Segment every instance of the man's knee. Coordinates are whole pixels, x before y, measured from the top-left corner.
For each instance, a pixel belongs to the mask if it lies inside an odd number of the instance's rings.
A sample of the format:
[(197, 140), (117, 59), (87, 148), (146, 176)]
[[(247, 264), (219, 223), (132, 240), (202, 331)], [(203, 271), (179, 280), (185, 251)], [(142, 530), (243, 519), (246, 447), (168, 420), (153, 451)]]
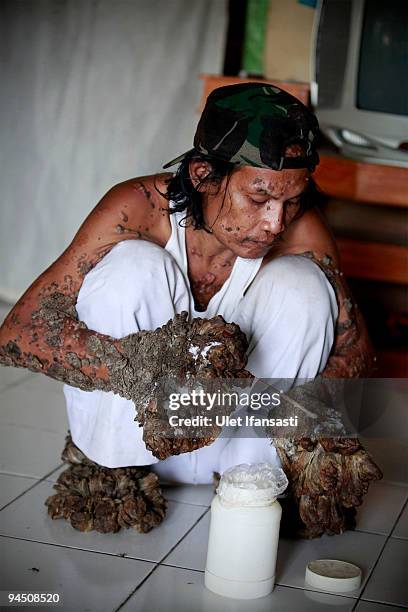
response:
[(159, 303), (167, 318), (166, 321), (159, 320), (159, 324), (163, 324), (174, 315), (172, 288), (176, 285), (179, 274), (174, 260), (170, 254), (161, 247), (150, 242), (139, 240), (120, 241), (85, 277), (77, 298), (77, 311), (80, 319), (95, 330), (115, 336), (119, 336), (136, 331), (135, 321), (137, 320), (143, 329), (149, 329), (150, 325), (157, 326), (156, 317), (152, 317), (151, 309), (155, 312)]
[(285, 256), (270, 262), (262, 269), (247, 293), (245, 312), (246, 318), (251, 321), (251, 330), (248, 368), (257, 376), (264, 377), (304, 378), (313, 377), (324, 367), (333, 343), (335, 322), (338, 314), (337, 302), (334, 291), (325, 275), (315, 263), (301, 256)]
[(306, 307), (319, 308), (328, 312), (332, 309), (333, 304), (334, 292), (322, 270), (313, 262), (302, 256), (290, 255), (280, 257), (267, 263), (259, 272), (248, 292), (249, 297), (251, 290), (254, 297), (258, 298), (262, 297), (261, 301), (266, 307), (276, 305), (285, 300), (288, 293), (295, 302)]
[(319, 271), (319, 267), (310, 260), (298, 255), (285, 255), (272, 260), (262, 267), (255, 279), (254, 284), (262, 283), (265, 288), (277, 285), (282, 288), (292, 288), (301, 284), (304, 278), (314, 279)]
[(112, 248), (85, 277), (79, 295), (79, 300), (89, 297), (112, 300), (123, 299), (126, 295), (130, 297), (142, 289), (146, 290), (170, 262), (171, 255), (160, 246), (144, 240), (127, 240), (119, 243)]
[(338, 313), (337, 303), (334, 291), (322, 270), (313, 262), (302, 256), (282, 256), (270, 262), (262, 268), (245, 296), (246, 304), (245, 311), (251, 314), (252, 326), (252, 333), (256, 339), (267, 329), (282, 324), (286, 328), (288, 333), (293, 333), (296, 328), (301, 335), (308, 327), (308, 333), (312, 336), (322, 333), (325, 328), (334, 326)]
[(99, 270), (103, 273), (112, 285), (117, 284), (123, 288), (123, 283), (136, 282), (142, 278), (154, 278), (166, 264), (167, 261), (171, 260), (171, 255), (163, 248), (155, 244), (145, 240), (127, 240), (116, 244), (95, 267), (90, 274)]

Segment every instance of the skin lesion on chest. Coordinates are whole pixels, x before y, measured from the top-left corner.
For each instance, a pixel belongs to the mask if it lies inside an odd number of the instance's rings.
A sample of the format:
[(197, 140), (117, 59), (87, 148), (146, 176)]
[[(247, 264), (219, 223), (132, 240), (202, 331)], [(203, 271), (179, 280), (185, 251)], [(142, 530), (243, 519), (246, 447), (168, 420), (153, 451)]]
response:
[(228, 267), (226, 272), (222, 273), (215, 271), (207, 271), (200, 274), (193, 274), (189, 269), (189, 279), (191, 291), (194, 299), (195, 309), (198, 311), (205, 311), (207, 308), (210, 301), (215, 294), (219, 292), (230, 275), (231, 267)]
[(204, 311), (206, 310), (211, 299), (223, 286), (223, 281), (220, 281), (212, 272), (207, 272), (197, 278), (192, 277), (189, 273), (190, 288), (194, 299), (195, 309), (198, 311)]
[(212, 297), (220, 291), (232, 272), (233, 266), (237, 256), (230, 252), (221, 251), (218, 253), (207, 255), (205, 247), (207, 242), (202, 240), (203, 234), (195, 233), (189, 226), (186, 230), (186, 242), (187, 264), (188, 276), (192, 295), (194, 299), (195, 309), (198, 311), (205, 311)]

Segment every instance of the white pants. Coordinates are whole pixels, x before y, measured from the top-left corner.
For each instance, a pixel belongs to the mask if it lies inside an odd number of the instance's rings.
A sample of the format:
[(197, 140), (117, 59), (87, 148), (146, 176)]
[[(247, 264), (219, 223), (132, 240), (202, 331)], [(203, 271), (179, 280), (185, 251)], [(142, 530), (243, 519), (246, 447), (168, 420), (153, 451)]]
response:
[[(312, 261), (300, 256), (285, 256), (268, 263), (258, 273), (246, 293), (238, 302), (232, 320), (246, 333), (249, 343), (247, 368), (258, 378), (313, 378), (324, 368), (333, 343), (335, 323), (338, 313), (335, 295), (323, 272)], [(211, 482), (213, 471), (222, 472), (232, 465), (247, 462), (267, 461), (280, 465), (275, 448), (267, 438), (251, 437), (218, 438), (213, 444), (198, 450), (159, 461), (146, 448), (142, 438), (142, 430), (135, 421), (135, 408), (132, 402), (110, 392), (95, 391), (87, 392), (65, 385), (64, 390), (71, 434), (74, 442), (91, 460), (110, 468), (117, 467), (155, 464), (153, 468), (163, 479), (179, 482), (202, 484)], [(189, 311), (189, 287), (175, 260), (165, 249), (144, 240), (130, 240), (118, 243), (85, 277), (78, 296), (77, 309), (79, 317), (91, 329), (117, 338), (142, 330), (154, 330), (183, 310)]]

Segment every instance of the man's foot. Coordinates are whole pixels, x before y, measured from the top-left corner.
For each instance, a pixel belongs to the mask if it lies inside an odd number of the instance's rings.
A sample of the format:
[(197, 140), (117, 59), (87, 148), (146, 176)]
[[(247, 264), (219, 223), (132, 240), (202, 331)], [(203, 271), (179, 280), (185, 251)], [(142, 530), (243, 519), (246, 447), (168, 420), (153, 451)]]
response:
[(71, 463), (69, 467), (61, 473), (54, 487), (57, 493), (47, 498), (45, 502), (50, 517), (54, 519), (61, 518), (68, 520), (75, 529), (85, 532), (95, 530), (101, 533), (113, 533), (119, 531), (121, 527), (127, 528), (131, 527), (145, 533), (161, 523), (165, 516), (167, 504), (160, 489), (157, 475), (150, 471), (149, 466), (117, 468), (107, 468), (99, 465), (90, 460), (77, 448), (68, 433), (62, 459)]

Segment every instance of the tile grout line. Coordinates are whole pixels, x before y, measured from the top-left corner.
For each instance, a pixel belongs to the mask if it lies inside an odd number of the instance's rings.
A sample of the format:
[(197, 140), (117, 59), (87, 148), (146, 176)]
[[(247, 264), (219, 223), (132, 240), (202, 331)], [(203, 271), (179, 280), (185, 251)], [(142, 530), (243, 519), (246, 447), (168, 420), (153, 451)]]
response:
[[(164, 564), (163, 562), (171, 553), (187, 536), (209, 511), (209, 506), (204, 513), (200, 516), (190, 528), (164, 556), (157, 562), (147, 560), (143, 559), (125, 556), (126, 558), (152, 564), (153, 568), (149, 573), (120, 605), (114, 612), (118, 612), (129, 599), (144, 583), (160, 565), (200, 573), (204, 573), (204, 571), (170, 564)], [(117, 557), (122, 555), (101, 551), (97, 551), (64, 545), (17, 537), (0, 534), (0, 537), (31, 542), (79, 551), (88, 552), (95, 554), (103, 554), (108, 556)], [(379, 554), (377, 561), (374, 566), (367, 579), (366, 585), (358, 599), (357, 598), (351, 612), (354, 612), (358, 604), (372, 574), (381, 556), (387, 542), (391, 536), (390, 534), (386, 539), (385, 543)], [(305, 589), (299, 586), (282, 584), (277, 581), (276, 585), (284, 588), (288, 588), (300, 590), (304, 590), (319, 593), (322, 591), (315, 591), (312, 589)], [(398, 604), (379, 602), (372, 600), (373, 603), (380, 603), (383, 605), (392, 607), (393, 606), (402, 609), (406, 609), (405, 607)], [(335, 593), (331, 594), (338, 597), (343, 597), (347, 599), (351, 599), (351, 597)], [(406, 505), (405, 503), (395, 522), (395, 526), (399, 519)], [(42, 478), (38, 483), (54, 472), (57, 468)], [(366, 601), (370, 602), (370, 600), (361, 600)]]
[(393, 539), (391, 540), (396, 540), (408, 542), (408, 537), (398, 536), (393, 535), (389, 537)]
[[(292, 585), (281, 583), (278, 581), (275, 582), (276, 586), (310, 592), (327, 594), (352, 600), (357, 604), (359, 598), (348, 595), (334, 592), (322, 591), (316, 590), (312, 588), (308, 588), (304, 586)], [(174, 568), (188, 571), (192, 571), (203, 574), (206, 570), (201, 570), (194, 568), (176, 565), (169, 563), (163, 563), (162, 561), (158, 564), (166, 567), (170, 567)]]
[(166, 498), (164, 498), (168, 501), (174, 503), (192, 506), (198, 508), (202, 508), (209, 509), (207, 508), (211, 507), (204, 504), (198, 504), (190, 502), (177, 500), (176, 499)]
[[(367, 577), (365, 585), (360, 594), (355, 598), (337, 593), (330, 593), (338, 597), (343, 597), (347, 599), (353, 599), (355, 602), (351, 611), (354, 612), (357, 606), (358, 605), (371, 577), (374, 570), (395, 527), (408, 502), (408, 498), (407, 498), (397, 516), (389, 534), (379, 533), (360, 530), (353, 530), (362, 533), (367, 533), (373, 535), (379, 535), (385, 537), (384, 545), (381, 549), (372, 569)], [(159, 563), (165, 567), (172, 567), (178, 569), (203, 573), (203, 570), (199, 570), (192, 568), (170, 564), (171, 563), (163, 563), (175, 547), (168, 552)], [(283, 584), (277, 581), (276, 585), (286, 588), (290, 588), (309, 591), (319, 593), (323, 592), (299, 586)], [(387, 605), (391, 606), (396, 605), (402, 609), (407, 609), (400, 605), (389, 603)], [(188, 531), (179, 542), (179, 543), (188, 535)], [(376, 602), (380, 604), (384, 602)], [(204, 516), (203, 514), (199, 521)], [(403, 540), (403, 538), (398, 538)]]
[(39, 477), (35, 476), (30, 476), (30, 475), (13, 472), (10, 472), (4, 471), (0, 469), (0, 475), (3, 475), (21, 477), (35, 479), (39, 481), (49, 477), (50, 475), (60, 468), (65, 465), (69, 465), (65, 462), (62, 462), (59, 464), (44, 476)]
[(352, 600), (357, 603), (358, 601), (357, 597), (352, 597), (354, 596), (339, 593), (332, 591), (315, 590), (315, 589), (304, 586), (291, 585), (283, 584), (276, 580), (276, 585), (285, 588), (290, 588), (313, 593), (333, 595), (334, 596)]
[(403, 505), (401, 510), (390, 532), (389, 537), (395, 537), (392, 535), (399, 520), (404, 512), (407, 507), (408, 509), (408, 496), (404, 504)]
[[(292, 585), (285, 585), (279, 583), (279, 582), (275, 582), (276, 586), (278, 586), (282, 588), (286, 588), (304, 591), (321, 594), (326, 594), (331, 595), (335, 597), (339, 597), (355, 601), (357, 605), (358, 601), (354, 598), (343, 594), (333, 592), (323, 591), (316, 591), (312, 589), (308, 589), (303, 587)], [(353, 609), (354, 611), (354, 606)]]
[[(18, 499), (23, 495), (33, 488), (35, 484), (39, 484), (42, 482), (46, 482), (54, 485), (58, 481), (51, 480), (47, 480), (51, 475), (62, 467), (70, 464), (66, 463), (62, 463), (55, 468), (44, 476), (40, 478), (34, 476), (30, 476), (25, 474), (19, 474), (8, 472), (0, 471), (0, 476), (8, 476), (18, 478), (23, 478), (35, 481), (35, 483), (30, 487), (26, 489), (13, 499), (2, 507), (0, 507), (0, 511), (4, 510), (9, 505)], [(207, 510), (211, 507), (205, 503), (201, 504), (185, 501), (181, 501), (176, 499), (166, 498), (166, 502), (167, 501), (172, 503), (186, 505), (198, 508), (204, 508)]]
[(386, 602), (382, 602), (375, 600), (366, 600), (368, 599), (360, 601), (370, 603), (376, 604), (380, 604), (380, 605), (385, 607), (396, 608), (400, 610), (407, 610), (408, 606), (404, 606), (404, 605)]
[[(102, 551), (98, 551), (54, 543), (46, 542), (19, 537), (0, 534), (0, 538), (10, 539), (20, 541), (37, 543), (47, 546), (52, 546), (58, 548), (65, 548), (93, 554), (98, 554), (113, 557), (118, 557), (150, 564), (153, 566), (151, 571), (147, 575), (121, 604), (118, 608), (115, 608), (113, 612), (118, 612), (134, 593), (143, 585), (156, 569), (162, 565), (164, 567), (170, 567), (187, 571), (192, 571), (200, 574), (204, 574), (204, 570), (198, 570), (194, 568), (185, 567), (161, 563), (187, 535), (197, 524), (206, 513), (204, 513), (168, 553), (161, 560), (157, 562), (144, 559), (127, 556), (123, 557), (119, 554)], [(317, 593), (323, 593), (323, 591), (316, 591), (312, 589), (306, 589), (300, 586), (283, 584), (276, 582), (276, 586), (284, 588), (293, 589)], [(396, 607), (405, 610), (407, 608), (398, 604), (379, 602), (375, 600), (362, 600), (371, 603), (380, 603), (385, 606)], [(336, 597), (341, 597), (345, 599), (355, 599), (346, 595), (335, 593), (327, 593)], [(351, 612), (353, 612), (361, 599), (356, 599), (355, 604)]]
[(158, 565), (159, 562), (130, 556), (126, 553), (114, 553), (103, 551), (89, 549), (51, 542), (46, 542), (39, 540), (35, 540), (16, 536), (12, 536), (4, 534), (0, 534), (0, 538), (4, 538), (21, 541), (37, 543), (46, 546), (51, 546), (59, 548), (65, 548), (71, 550), (77, 550), (83, 552), (108, 556), (112, 557), (121, 558), (127, 559), (131, 561), (139, 561), (144, 563), (148, 563), (152, 565)]
[(162, 564), (164, 561), (173, 551), (189, 534), (210, 510), (209, 506), (200, 516), (195, 522), (172, 548), (159, 560), (159, 564)]
[[(165, 567), (170, 567), (203, 573), (203, 570), (196, 570), (192, 568), (185, 568), (164, 563), (165, 560), (180, 543), (185, 539), (198, 523), (202, 520), (209, 510), (209, 506), (173, 500), (168, 500), (174, 503), (180, 503), (196, 507), (206, 508), (205, 510), (190, 528), (158, 562), (154, 562), (132, 557), (125, 557), (130, 559), (142, 561), (154, 565), (148, 574), (119, 606), (115, 611), (120, 610), (123, 606), (144, 583), (161, 564)], [(387, 544), (391, 537), (404, 541), (405, 539), (392, 535), (401, 516), (408, 504), (408, 499), (406, 499), (388, 535), (384, 534), (356, 529), (355, 531), (377, 535), (385, 535), (385, 542), (367, 578), (366, 583), (359, 596), (355, 601), (352, 612), (354, 612), (360, 601), (371, 601), (362, 599), (364, 593)], [(3, 510), (30, 491), (37, 485), (44, 481), (65, 464), (62, 463), (40, 478), (25, 476), (27, 478), (35, 479), (34, 483), (0, 509)], [(12, 536), (3, 535), (0, 537), (5, 537), (18, 540), (30, 541), (46, 545), (55, 546), (99, 554), (103, 554), (111, 556), (121, 556), (114, 553), (108, 553), (101, 551), (95, 551), (63, 545), (16, 537)], [(378, 602), (385, 606), (393, 606), (402, 609), (407, 609), (399, 604), (395, 604), (388, 602)], [(278, 585), (284, 588), (292, 588), (301, 589), (303, 588), (291, 585), (284, 585), (277, 582)], [(6, 475), (18, 477), (23, 477), (23, 475), (9, 474), (2, 472)], [(332, 594), (332, 595), (347, 597), (344, 595)]]
[(359, 604), (360, 600), (358, 597), (354, 604), (352, 609), (351, 612), (355, 612), (356, 609)]
[[(46, 474), (46, 475), (39, 479), (36, 479), (34, 483), (14, 498), (9, 502), (0, 508), (0, 512), (7, 508), (9, 506), (30, 491), (35, 487), (46, 480), (47, 476), (48, 477), (61, 467), (64, 464), (61, 464), (55, 468)], [(4, 474), (7, 475), (11, 475), (13, 476), (13, 474)], [(24, 477), (24, 476), (20, 476), (20, 477)], [(27, 478), (30, 478), (26, 476), (25, 476)], [(17, 475), (14, 475), (15, 476), (17, 477)]]
[[(165, 560), (171, 553), (187, 536), (202, 519), (210, 509), (209, 506), (206, 511), (202, 514), (187, 532), (182, 537), (163, 557), (152, 570), (149, 574), (120, 605), (120, 606), (113, 611), (118, 612), (153, 573), (156, 569), (162, 565), (164, 567), (172, 567), (179, 569), (190, 571), (194, 571), (200, 573), (204, 573), (204, 571), (164, 563)], [(373, 572), (381, 556), (387, 542), (391, 535), (389, 534), (386, 539), (382, 548), (372, 569), (367, 578), (366, 583), (359, 596), (355, 599), (341, 594), (333, 593), (331, 594), (337, 597), (342, 597), (346, 599), (353, 599), (355, 602), (351, 611), (354, 612), (361, 599), (361, 597), (365, 590)], [(315, 591), (312, 589), (307, 589), (303, 587), (291, 585), (286, 585), (276, 582), (278, 586), (312, 592), (320, 593), (323, 591)], [(407, 499), (396, 519), (390, 533), (392, 532), (402, 513), (408, 501)], [(362, 533), (370, 533), (373, 535), (385, 535), (372, 532), (367, 532), (359, 531)], [(388, 605), (392, 606), (393, 604), (389, 603)]]
[(207, 508), (205, 512), (199, 517), (191, 527), (174, 545), (169, 552), (165, 554), (162, 558), (157, 561), (149, 560), (139, 557), (134, 557), (127, 553), (114, 553), (105, 551), (95, 550), (78, 546), (71, 546), (68, 544), (62, 544), (54, 542), (49, 542), (41, 540), (37, 540), (29, 537), (24, 537), (6, 534), (7, 533), (0, 533), (0, 538), (5, 538), (22, 541), (38, 543), (47, 546), (53, 546), (67, 549), (106, 555), (116, 557), (118, 557), (159, 565), (163, 559), (165, 559), (184, 538), (197, 524), (210, 508)]
[(373, 535), (381, 536), (383, 537), (387, 537), (388, 535), (387, 533), (381, 532), (370, 531), (359, 529), (354, 529), (353, 532), (358, 533), (363, 533)]
[(141, 588), (143, 584), (147, 581), (160, 565), (159, 563), (156, 563), (152, 569), (145, 577), (140, 583), (138, 583), (134, 590), (130, 592), (130, 594), (123, 600), (121, 604), (112, 611), (114, 612), (118, 612), (127, 602), (136, 592), (139, 588)]
[[(0, 476), (4, 475), (19, 478), (24, 478), (34, 480), (38, 483), (45, 481), (55, 484), (56, 481), (48, 480), (49, 476), (62, 467), (69, 464), (61, 463), (61, 464), (41, 478), (24, 474), (18, 474), (10, 472), (5, 472), (0, 470)], [(209, 509), (210, 505), (203, 503), (197, 503), (176, 499), (166, 498), (167, 501), (174, 503)], [(379, 535), (387, 538), (387, 534), (379, 531), (371, 531), (363, 529), (354, 529), (355, 532), (361, 533), (365, 533), (373, 535)], [(34, 487), (30, 487), (14, 498), (4, 506), (0, 507), (0, 511), (6, 508), (7, 506), (15, 501), (24, 494)], [(400, 536), (392, 536), (393, 538), (405, 540), (408, 539)], [(408, 502), (408, 497), (402, 509), (403, 511)], [(392, 528), (392, 531), (395, 527), (395, 523)], [(397, 521), (400, 516), (398, 514)]]
[(191, 571), (203, 574), (205, 573), (205, 570), (201, 570), (194, 568), (187, 567), (174, 565), (169, 563), (161, 563), (161, 561), (159, 565), (160, 565), (164, 567), (168, 567), (176, 569), (186, 570), (187, 571)]
[(202, 505), (190, 503), (190, 502), (181, 501), (169, 499), (166, 500), (169, 502), (183, 505), (187, 505), (191, 507), (198, 508), (202, 508), (208, 510), (209, 508), (209, 506)]
[[(359, 596), (358, 601), (361, 601), (365, 591), (366, 591), (368, 584), (381, 558), (385, 548), (387, 544), (391, 538), (396, 525), (398, 522), (408, 503), (408, 498), (403, 505), (389, 533), (386, 537), (385, 541), (375, 562), (371, 570), (368, 575), (364, 586)], [(390, 601), (388, 605), (393, 605)]]
[(208, 507), (193, 524), (186, 532), (174, 545), (157, 563), (148, 576), (147, 575), (126, 598), (113, 612), (118, 612), (141, 587), (147, 580), (157, 568), (161, 566), (163, 562), (171, 553), (187, 536), (191, 532), (207, 513), (210, 508)]
[[(40, 481), (41, 477), (35, 476), (31, 476), (26, 474), (22, 474), (13, 472), (9, 472), (3, 471), (0, 470), (0, 477), (2, 476), (6, 476), (18, 478), (24, 478), (26, 479)], [(59, 468), (54, 468), (57, 469)]]
[[(276, 580), (275, 585), (283, 588), (287, 588), (316, 593), (320, 593), (327, 594), (352, 600), (353, 600), (357, 605), (358, 601), (357, 597), (353, 597), (349, 595), (333, 592), (315, 590), (311, 588), (307, 588), (303, 586), (292, 585), (280, 583), (280, 582)], [(193, 568), (175, 565), (173, 564), (160, 562), (160, 565), (163, 565), (165, 567), (171, 567), (176, 569), (180, 569), (188, 571), (192, 571), (203, 574), (206, 570), (200, 570)]]
[(163, 490), (162, 486), (161, 489), (163, 496), (166, 500), (166, 501), (174, 503), (179, 503), (196, 507), (200, 507), (205, 508), (208, 510), (210, 508), (212, 500), (209, 504), (207, 503), (197, 503), (186, 501), (182, 501), (178, 499), (173, 499), (166, 497), (166, 491)]

